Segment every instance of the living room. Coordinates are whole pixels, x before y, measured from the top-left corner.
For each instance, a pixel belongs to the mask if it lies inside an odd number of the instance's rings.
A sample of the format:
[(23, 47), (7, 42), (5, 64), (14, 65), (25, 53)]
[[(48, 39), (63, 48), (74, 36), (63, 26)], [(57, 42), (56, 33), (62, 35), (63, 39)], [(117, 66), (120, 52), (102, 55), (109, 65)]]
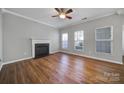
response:
[[(124, 78), (123, 55), (123, 36), (124, 14), (124, 8), (114, 8), (1, 8), (0, 17), (0, 51), (1, 51), (0, 56), (0, 83), (8, 84), (21, 83), (38, 83), (45, 84), (43, 83), (52, 84), (63, 84), (61, 83), (67, 84), (71, 84), (69, 83), (75, 84), (79, 83), (83, 84), (88, 83), (94, 84), (99, 83), (124, 83)], [(113, 74), (116, 76), (114, 78)]]

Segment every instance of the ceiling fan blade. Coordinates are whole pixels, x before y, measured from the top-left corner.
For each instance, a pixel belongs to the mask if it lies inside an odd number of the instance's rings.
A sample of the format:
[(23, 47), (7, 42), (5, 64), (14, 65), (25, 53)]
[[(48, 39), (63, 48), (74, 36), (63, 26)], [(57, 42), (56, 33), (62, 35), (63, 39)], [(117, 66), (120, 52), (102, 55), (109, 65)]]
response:
[(58, 17), (60, 15), (54, 15), (51, 17)]
[(69, 16), (65, 16), (67, 17), (66, 18), (71, 19), (73, 18)]
[(63, 11), (64, 13), (64, 8), (60, 8), (62, 13)]
[(73, 10), (71, 9), (67, 10), (65, 13), (67, 14), (73, 12)]
[(60, 8), (55, 8), (55, 9), (58, 13), (62, 12), (58, 9)]

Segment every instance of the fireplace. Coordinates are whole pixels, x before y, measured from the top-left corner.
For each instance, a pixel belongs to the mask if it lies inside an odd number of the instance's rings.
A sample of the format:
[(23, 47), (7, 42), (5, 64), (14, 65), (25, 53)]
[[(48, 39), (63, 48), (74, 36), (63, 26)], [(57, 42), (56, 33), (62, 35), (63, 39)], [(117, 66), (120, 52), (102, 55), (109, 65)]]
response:
[(49, 55), (50, 52), (51, 54), (51, 47), (50, 40), (36, 39), (31, 39), (32, 41), (32, 57), (35, 58), (43, 57)]
[(37, 43), (39, 44), (35, 44), (35, 58), (38, 58), (43, 57), (49, 55), (49, 44), (47, 43)]

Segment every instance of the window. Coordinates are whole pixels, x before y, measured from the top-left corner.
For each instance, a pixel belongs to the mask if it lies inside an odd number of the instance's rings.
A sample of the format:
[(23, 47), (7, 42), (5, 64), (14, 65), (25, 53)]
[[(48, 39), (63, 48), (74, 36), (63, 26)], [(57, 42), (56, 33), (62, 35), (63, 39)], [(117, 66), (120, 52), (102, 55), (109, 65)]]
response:
[(62, 36), (62, 48), (68, 48), (68, 33), (63, 33)]
[(122, 37), (122, 48), (124, 52), (124, 24), (123, 26)]
[(74, 34), (74, 46), (75, 50), (81, 51), (84, 50), (84, 31), (76, 31)]
[(112, 27), (106, 27), (102, 28), (96, 29), (96, 52), (109, 53), (113, 52), (112, 51), (111, 46), (112, 48)]

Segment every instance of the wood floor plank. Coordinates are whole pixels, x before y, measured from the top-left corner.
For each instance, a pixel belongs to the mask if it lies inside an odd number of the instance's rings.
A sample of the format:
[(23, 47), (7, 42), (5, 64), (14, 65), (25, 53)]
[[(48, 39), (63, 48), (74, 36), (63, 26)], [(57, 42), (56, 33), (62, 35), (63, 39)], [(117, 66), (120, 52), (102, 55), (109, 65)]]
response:
[(0, 83), (3, 84), (64, 84), (81, 84), (85, 83), (86, 84), (92, 83), (93, 85), (94, 83), (101, 84), (105, 84), (109, 83), (114, 84), (124, 84), (124, 65), (121, 65), (107, 62), (91, 59), (73, 55), (62, 53), (55, 53), (55, 54), (47, 56), (42, 58), (36, 59), (32, 59), (9, 64), (3, 66), (0, 72)]

